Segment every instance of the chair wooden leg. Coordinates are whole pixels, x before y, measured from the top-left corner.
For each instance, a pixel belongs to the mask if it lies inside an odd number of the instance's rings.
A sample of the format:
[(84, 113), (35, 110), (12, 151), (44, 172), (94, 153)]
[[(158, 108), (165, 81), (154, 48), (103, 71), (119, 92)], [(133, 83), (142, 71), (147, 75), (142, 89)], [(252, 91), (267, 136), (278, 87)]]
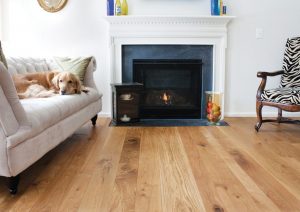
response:
[(262, 107), (263, 107), (262, 103), (257, 101), (256, 104), (257, 122), (258, 121), (255, 126), (255, 130), (258, 132), (262, 124)]
[(16, 175), (18, 176), (10, 177), (9, 178), (9, 183), (8, 185), (10, 194), (14, 195), (16, 194), (18, 190), (18, 186), (20, 178), (20, 175)]
[(91, 120), (94, 127), (96, 124), (96, 123), (98, 115), (96, 114)]
[(277, 121), (279, 124), (282, 120), (282, 109), (278, 108), (278, 114)]

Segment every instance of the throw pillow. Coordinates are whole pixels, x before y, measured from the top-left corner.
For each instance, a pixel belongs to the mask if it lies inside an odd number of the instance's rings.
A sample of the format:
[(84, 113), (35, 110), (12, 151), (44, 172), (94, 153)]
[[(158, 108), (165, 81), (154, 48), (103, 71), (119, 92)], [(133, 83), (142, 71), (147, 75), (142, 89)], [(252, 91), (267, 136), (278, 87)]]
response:
[(0, 62), (2, 62), (7, 69), (8, 67), (7, 62), (2, 49), (1, 44), (1, 40), (0, 43)]
[(64, 58), (58, 57), (56, 57), (54, 58), (60, 68), (61, 71), (68, 71), (78, 76), (81, 82), (83, 83), (86, 69), (92, 58), (93, 57), (84, 57), (72, 58), (62, 57)]

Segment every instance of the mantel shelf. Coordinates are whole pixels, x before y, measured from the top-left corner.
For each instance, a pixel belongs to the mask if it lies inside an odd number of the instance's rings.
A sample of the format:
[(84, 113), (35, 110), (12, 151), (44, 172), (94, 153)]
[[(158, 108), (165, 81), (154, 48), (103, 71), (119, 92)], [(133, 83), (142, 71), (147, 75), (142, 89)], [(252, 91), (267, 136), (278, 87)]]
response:
[(112, 25), (145, 25), (143, 24), (150, 25), (171, 24), (195, 24), (199, 25), (226, 26), (231, 20), (235, 18), (235, 16), (146, 16), (131, 15), (127, 16), (106, 16), (105, 18), (111, 26)]

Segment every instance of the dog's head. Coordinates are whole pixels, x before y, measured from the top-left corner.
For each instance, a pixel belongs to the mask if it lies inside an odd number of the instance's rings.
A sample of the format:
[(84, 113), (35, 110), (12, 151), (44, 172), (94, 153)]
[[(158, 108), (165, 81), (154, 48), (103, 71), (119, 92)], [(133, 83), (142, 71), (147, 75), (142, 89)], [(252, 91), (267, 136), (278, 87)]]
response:
[(59, 72), (61, 73), (57, 73), (52, 80), (52, 82), (56, 89), (60, 91), (58, 92), (62, 95), (69, 94), (80, 94), (81, 92), (81, 82), (80, 82), (78, 77), (75, 75), (69, 72)]

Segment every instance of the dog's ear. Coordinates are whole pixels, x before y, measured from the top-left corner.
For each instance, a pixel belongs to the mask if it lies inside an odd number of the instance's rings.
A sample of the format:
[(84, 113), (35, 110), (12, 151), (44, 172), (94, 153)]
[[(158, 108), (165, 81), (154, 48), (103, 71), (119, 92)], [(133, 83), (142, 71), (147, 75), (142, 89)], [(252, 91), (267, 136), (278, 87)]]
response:
[(59, 90), (60, 89), (59, 86), (59, 78), (60, 74), (58, 73), (54, 73), (52, 80), (51, 79), (52, 84), (55, 88), (55, 89)]
[(75, 89), (75, 93), (77, 94), (81, 94), (81, 83), (78, 77), (74, 77)]
[(54, 79), (55, 73), (54, 71), (48, 71), (50, 72), (45, 72), (47, 82), (48, 86), (48, 87), (52, 87), (52, 83), (53, 85), (52, 81), (53, 77)]

